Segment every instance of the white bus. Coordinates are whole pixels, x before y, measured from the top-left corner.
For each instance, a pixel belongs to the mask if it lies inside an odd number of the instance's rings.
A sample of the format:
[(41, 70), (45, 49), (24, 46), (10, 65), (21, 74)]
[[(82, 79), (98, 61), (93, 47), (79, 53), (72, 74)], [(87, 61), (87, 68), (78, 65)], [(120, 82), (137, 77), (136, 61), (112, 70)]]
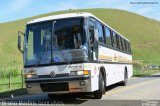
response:
[(84, 93), (91, 92), (96, 99), (100, 99), (105, 92), (105, 87), (120, 82), (125, 86), (127, 82), (127, 79), (131, 77), (133, 73), (132, 68), (132, 57), (131, 52), (130, 41), (95, 16), (89, 13), (69, 13), (67, 14), (55, 15), (32, 20), (26, 24), (26, 31), (24, 35), (24, 47), (21, 46), (21, 34), (19, 31), (18, 38), (18, 48), (23, 54), (24, 64), (24, 68), (26, 87), (29, 94), (46, 93), (48, 94), (48, 97), (53, 97), (57, 94), (78, 93)]

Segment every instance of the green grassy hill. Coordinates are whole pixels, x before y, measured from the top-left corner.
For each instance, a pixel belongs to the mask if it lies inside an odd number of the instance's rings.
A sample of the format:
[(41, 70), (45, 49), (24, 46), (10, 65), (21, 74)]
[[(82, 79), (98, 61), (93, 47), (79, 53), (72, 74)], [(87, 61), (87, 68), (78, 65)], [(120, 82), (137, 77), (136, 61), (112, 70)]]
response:
[(72, 12), (88, 12), (92, 13), (112, 27), (130, 40), (132, 44), (133, 59), (136, 60), (143, 60), (150, 63), (160, 63), (160, 54), (159, 56), (160, 50), (160, 22), (158, 21), (147, 18), (134, 13), (129, 12), (121, 10), (111, 9), (83, 9), (79, 10), (71, 10), (55, 12), (50, 13), (37, 16), (23, 19), (11, 22), (3, 23), (0, 24), (0, 65), (13, 65), (15, 59), (17, 65), (18, 64), (22, 64), (22, 55), (17, 49), (17, 31), (24, 31), (26, 23), (30, 20), (36, 18), (58, 14)]

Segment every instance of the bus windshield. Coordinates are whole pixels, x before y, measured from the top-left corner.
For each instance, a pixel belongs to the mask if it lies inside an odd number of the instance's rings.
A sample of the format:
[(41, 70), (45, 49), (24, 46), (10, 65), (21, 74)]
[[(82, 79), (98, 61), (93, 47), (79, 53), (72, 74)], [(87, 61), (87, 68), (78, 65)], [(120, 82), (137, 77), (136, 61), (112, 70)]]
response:
[(71, 62), (82, 61), (86, 61), (88, 58), (88, 47), (86, 42), (86, 38), (84, 28), (84, 19), (82, 18), (70, 18), (68, 19), (64, 19), (56, 20), (48, 22), (44, 22), (40, 23), (32, 24), (27, 25), (26, 35), (25, 40), (24, 59), (25, 66), (26, 65), (37, 65), (54, 63)]

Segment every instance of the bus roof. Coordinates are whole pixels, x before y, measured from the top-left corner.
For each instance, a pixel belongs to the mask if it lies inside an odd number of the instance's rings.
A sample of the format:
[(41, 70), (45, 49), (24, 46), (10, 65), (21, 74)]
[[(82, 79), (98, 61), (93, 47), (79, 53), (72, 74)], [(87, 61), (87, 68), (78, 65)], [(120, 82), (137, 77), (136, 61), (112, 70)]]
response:
[(102, 21), (98, 18), (92, 14), (91, 13), (83, 12), (81, 13), (68, 13), (56, 15), (48, 16), (40, 18), (34, 19), (28, 22), (28, 24), (32, 24), (40, 22), (53, 20), (58, 19), (70, 18), (79, 17), (93, 17), (108, 27), (118, 34), (125, 39), (129, 41), (129, 40), (115, 30), (104, 22)]
[(59, 19), (68, 18), (81, 17), (85, 17), (94, 16), (90, 13), (65, 13), (67, 14), (62, 14), (49, 16), (36, 19), (34, 19), (28, 22), (28, 24), (30, 24), (40, 22), (52, 20)]

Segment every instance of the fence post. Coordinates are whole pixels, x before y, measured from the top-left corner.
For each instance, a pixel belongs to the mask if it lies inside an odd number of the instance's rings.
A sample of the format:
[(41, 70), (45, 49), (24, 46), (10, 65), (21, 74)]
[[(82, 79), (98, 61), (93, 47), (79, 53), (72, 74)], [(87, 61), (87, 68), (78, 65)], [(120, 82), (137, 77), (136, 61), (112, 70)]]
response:
[(24, 87), (23, 84), (24, 86), (23, 74), (23, 70), (21, 70), (21, 74), (22, 84), (22, 89)]
[(11, 90), (11, 74), (9, 74), (9, 90)]

